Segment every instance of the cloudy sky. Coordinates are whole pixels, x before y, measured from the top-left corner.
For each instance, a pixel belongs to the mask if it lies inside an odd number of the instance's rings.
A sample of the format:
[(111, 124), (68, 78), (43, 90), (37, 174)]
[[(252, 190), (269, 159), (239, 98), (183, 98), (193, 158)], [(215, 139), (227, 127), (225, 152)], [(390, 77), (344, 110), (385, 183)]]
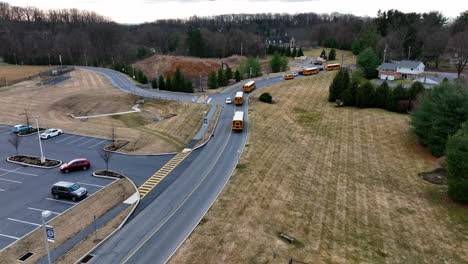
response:
[(378, 10), (396, 9), (406, 12), (420, 12), (439, 11), (449, 17), (455, 17), (461, 12), (468, 9), (468, 0), (425, 1), (415, 0), (393, 0), (389, 1), (373, 0), (269, 0), (125, 0), (28, 0), (1, 0), (17, 6), (33, 6), (43, 9), (75, 8), (94, 11), (119, 23), (139, 23), (168, 18), (186, 18), (194, 15), (203, 16), (238, 13), (288, 13), (292, 14), (304, 12), (329, 13), (334, 12), (355, 14), (361, 16), (376, 16)]

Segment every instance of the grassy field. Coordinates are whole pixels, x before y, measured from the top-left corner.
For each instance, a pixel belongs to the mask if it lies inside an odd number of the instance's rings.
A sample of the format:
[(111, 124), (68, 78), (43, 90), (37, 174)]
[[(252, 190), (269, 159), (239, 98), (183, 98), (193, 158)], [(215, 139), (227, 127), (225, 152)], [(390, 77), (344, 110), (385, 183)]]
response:
[(43, 71), (46, 71), (51, 69), (51, 67), (45, 66), (26, 66), (6, 65), (1, 65), (0, 68), (0, 82), (5, 82), (5, 77), (8, 83), (9, 83), (15, 80), (29, 77), (39, 73)]
[[(240, 162), (228, 185), (194, 232), (171, 259), (170, 263), (287, 263), (291, 259), (307, 263), (468, 263), (468, 215), (466, 210), (446, 202), (446, 187), (433, 185), (420, 179), (416, 173), (432, 170), (437, 167), (436, 159), (417, 143), (414, 136), (409, 133), (408, 116), (375, 109), (337, 108), (327, 101), (328, 87), (335, 73), (331, 72), (273, 85), (255, 92), (250, 106), (249, 140)], [(275, 104), (260, 103), (256, 98), (263, 92), (272, 93)], [(297, 239), (292, 245), (279, 237), (278, 233), (284, 233)]]
[[(344, 63), (345, 65), (356, 64), (356, 57), (351, 53), (353, 52), (349, 51), (336, 49), (336, 59), (337, 60), (327, 61), (327, 63), (340, 63), (342, 62), (342, 55), (346, 55), (343, 57), (344, 59)], [(316, 47), (318, 48), (305, 48), (303, 51), (304, 55), (310, 57), (315, 58), (319, 57), (323, 49), (324, 51), (325, 49), (327, 56), (328, 56), (330, 49), (331, 48)]]
[(75, 116), (84, 116), (129, 111), (135, 103), (137, 97), (125, 93), (113, 87), (106, 78), (97, 73), (86, 70), (76, 70), (70, 73), (71, 78), (55, 85), (47, 86), (37, 86), (35, 80), (22, 82), (12, 86), (0, 88), (0, 122), (10, 124), (25, 123), (25, 118), (23, 114), (27, 109), (31, 115), (41, 115), (41, 126), (62, 128), (65, 132), (110, 138), (112, 126), (115, 128), (117, 139), (129, 140), (130, 144), (123, 150), (134, 153), (161, 153), (177, 151), (185, 146), (201, 126), (203, 113), (208, 110), (208, 106), (201, 104), (174, 102), (147, 102), (142, 108), (147, 111), (161, 116), (176, 115), (158, 122), (151, 121), (152, 115), (138, 114), (122, 115), (116, 118), (108, 117), (91, 118), (81, 121), (70, 117), (71, 113)]

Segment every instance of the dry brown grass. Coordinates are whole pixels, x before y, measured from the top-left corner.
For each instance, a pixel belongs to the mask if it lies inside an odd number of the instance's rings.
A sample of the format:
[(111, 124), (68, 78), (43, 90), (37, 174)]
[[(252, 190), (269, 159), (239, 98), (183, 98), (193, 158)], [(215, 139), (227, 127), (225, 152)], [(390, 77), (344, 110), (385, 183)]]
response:
[(54, 68), (52, 68), (47, 66), (26, 66), (6, 65), (0, 65), (0, 83), (1, 81), (5, 82), (4, 78), (6, 78), (8, 82), (9, 83), (15, 80), (25, 78), (36, 75), (41, 72), (49, 70)]
[[(437, 168), (436, 160), (432, 158), (426, 150), (418, 146), (414, 137), (408, 131), (408, 116), (375, 109), (336, 108), (327, 101), (328, 87), (335, 72), (331, 72), (273, 85), (255, 92), (250, 111), (249, 140), (240, 162), (228, 185), (198, 227), (172, 258), (170, 263), (286, 263), (291, 258), (308, 263), (468, 263), (467, 218), (466, 210), (446, 203), (444, 199), (446, 187), (432, 185), (420, 179), (416, 173)], [(266, 104), (254, 99), (264, 92), (272, 93), (275, 104)], [(280, 231), (298, 239), (298, 243), (292, 245), (277, 237)]]
[[(52, 220), (49, 224), (54, 227), (55, 235), (55, 243), (48, 243), (51, 251), (78, 233), (89, 225), (93, 223), (94, 217), (99, 218), (116, 206), (132, 195), (135, 191), (134, 187), (130, 181), (126, 179), (121, 179), (117, 181), (81, 202), (66, 212)], [(35, 263), (46, 254), (44, 246), (44, 230), (40, 228), (34, 231), (11, 246), (5, 249), (1, 252), (0, 257), (2, 263), (15, 263), (17, 259), (28, 252), (32, 252), (35, 254), (28, 259), (23, 263)]]
[[(177, 116), (158, 122), (148, 121), (152, 117), (144, 114), (135, 114), (128, 116), (122, 115), (121, 118), (105, 117), (93, 118), (83, 121), (71, 118), (70, 114), (77, 116), (103, 114), (125, 111), (129, 111), (135, 103), (136, 98), (121, 91), (111, 86), (107, 79), (99, 74), (88, 70), (76, 70), (70, 73), (71, 79), (65, 81), (53, 86), (36, 86), (35, 81), (27, 81), (8, 87), (0, 88), (0, 122), (10, 124), (25, 123), (23, 114), (26, 107), (34, 115), (41, 115), (41, 126), (62, 128), (66, 132), (109, 138), (111, 134), (111, 128), (115, 126), (117, 138), (131, 141), (126, 150), (135, 153), (160, 153), (176, 151), (183, 145), (190, 141), (190, 135), (194, 135), (201, 124), (204, 108), (208, 109), (207, 105), (173, 102), (166, 103), (162, 102), (149, 103), (142, 108), (160, 115), (178, 114)], [(147, 128), (142, 130), (140, 125)]]
[[(356, 59), (352, 53), (353, 52), (349, 51), (336, 49), (336, 60), (328, 61), (326, 62), (329, 63), (341, 63), (342, 59), (342, 54), (346, 55), (345, 56), (344, 59), (344, 63), (345, 65), (356, 64)], [(319, 57), (322, 51), (322, 50), (326, 50), (327, 57), (331, 49), (322, 47), (318, 47), (316, 48), (308, 48), (303, 51), (304, 55), (310, 57), (315, 58)]]

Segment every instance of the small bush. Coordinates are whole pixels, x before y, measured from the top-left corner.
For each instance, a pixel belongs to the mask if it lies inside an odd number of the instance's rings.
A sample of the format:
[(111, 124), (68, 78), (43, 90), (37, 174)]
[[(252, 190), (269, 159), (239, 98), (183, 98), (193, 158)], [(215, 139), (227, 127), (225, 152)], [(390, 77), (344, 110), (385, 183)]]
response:
[(267, 93), (264, 93), (260, 95), (259, 100), (263, 102), (270, 103), (272, 103), (272, 98), (271, 94)]

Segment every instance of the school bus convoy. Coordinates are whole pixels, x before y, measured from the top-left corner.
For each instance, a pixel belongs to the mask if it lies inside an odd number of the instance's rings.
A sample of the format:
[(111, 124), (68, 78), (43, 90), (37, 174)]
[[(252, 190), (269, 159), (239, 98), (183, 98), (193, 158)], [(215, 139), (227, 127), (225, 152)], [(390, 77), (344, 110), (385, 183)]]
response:
[(303, 75), (308, 75), (317, 74), (319, 73), (319, 69), (316, 67), (312, 67), (314, 68), (307, 68), (303, 70)]
[(232, 130), (237, 131), (241, 131), (243, 130), (244, 116), (244, 112), (242, 111), (236, 111), (234, 114), (233, 120), (232, 123)]
[(325, 65), (324, 68), (324, 69), (329, 71), (332, 70), (338, 70), (342, 67), (341, 66), (340, 64), (327, 64), (329, 65)]
[(237, 92), (235, 96), (234, 101), (236, 105), (242, 105), (243, 103), (243, 92), (239, 92), (241, 91)]
[(256, 84), (255, 81), (250, 81), (248, 82), (243, 85), (243, 89), (241, 89), (245, 92), (249, 92), (256, 88)]

